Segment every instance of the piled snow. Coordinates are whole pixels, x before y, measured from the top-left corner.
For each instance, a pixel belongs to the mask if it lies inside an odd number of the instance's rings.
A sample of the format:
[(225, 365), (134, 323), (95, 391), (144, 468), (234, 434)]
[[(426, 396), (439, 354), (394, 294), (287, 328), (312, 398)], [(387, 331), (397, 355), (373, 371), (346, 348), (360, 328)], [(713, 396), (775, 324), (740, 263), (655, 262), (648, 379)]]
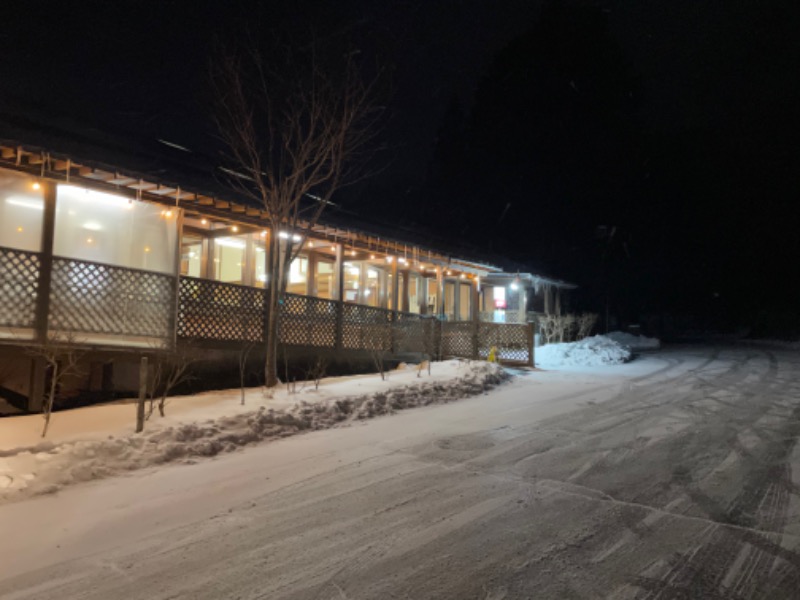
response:
[(584, 367), (590, 367), (621, 364), (630, 359), (631, 355), (630, 350), (606, 336), (598, 335), (577, 342), (545, 345), (536, 349), (535, 359), (538, 367), (555, 368), (567, 366)]
[[(0, 500), (19, 498), (23, 495), (55, 492), (64, 485), (101, 478), (124, 472), (178, 460), (192, 464), (195, 458), (211, 456), (264, 440), (284, 437), (311, 430), (323, 429), (422, 405), (447, 402), (482, 393), (507, 380), (511, 376), (497, 365), (480, 361), (452, 361), (434, 364), (432, 373), (412, 367), (390, 373), (386, 382), (377, 375), (337, 378), (324, 382), (318, 391), (312, 386), (295, 394), (282, 393), (262, 400), (257, 408), (254, 396), (261, 391), (252, 389), (248, 405), (241, 406), (238, 401), (240, 389), (171, 399), (166, 418), (153, 417), (142, 434), (133, 433), (133, 406), (129, 402), (98, 406), (53, 414), (53, 429), (71, 413), (83, 416), (82, 422), (60, 430), (53, 438), (16, 446), (11, 442), (30, 441), (31, 424), (41, 428), (41, 417), (37, 415), (0, 419)], [(120, 430), (116, 421), (123, 415), (128, 424)]]
[(648, 350), (660, 348), (660, 340), (656, 338), (651, 338), (641, 335), (634, 335), (626, 332), (618, 331), (606, 333), (605, 337), (612, 339), (622, 346), (626, 346), (632, 350)]

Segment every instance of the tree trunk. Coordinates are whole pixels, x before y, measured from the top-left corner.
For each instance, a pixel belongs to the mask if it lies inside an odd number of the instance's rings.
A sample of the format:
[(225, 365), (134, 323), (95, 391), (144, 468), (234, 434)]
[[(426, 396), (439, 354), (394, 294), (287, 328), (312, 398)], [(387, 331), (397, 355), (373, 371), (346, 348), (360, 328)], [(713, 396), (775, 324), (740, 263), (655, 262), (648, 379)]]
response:
[[(136, 427), (135, 432), (138, 433), (142, 432), (144, 428), (145, 414), (145, 400), (147, 389), (148, 361), (148, 357), (142, 357), (140, 362), (139, 379), (139, 393), (137, 402), (136, 419)], [(151, 413), (152, 411), (152, 401), (151, 403)]]
[(278, 385), (278, 343), (281, 303), (283, 283), (283, 275), (280, 238), (278, 236), (278, 229), (274, 226), (270, 236), (269, 268), (267, 271), (269, 275), (269, 286), (267, 296), (267, 302), (265, 308), (267, 312), (266, 318), (267, 326), (264, 335), (265, 350), (264, 365), (264, 386), (269, 389)]
[(54, 401), (58, 376), (58, 362), (54, 360), (50, 388), (44, 409), (44, 416), (45, 422), (42, 433), (42, 439), (46, 436), (48, 429)]

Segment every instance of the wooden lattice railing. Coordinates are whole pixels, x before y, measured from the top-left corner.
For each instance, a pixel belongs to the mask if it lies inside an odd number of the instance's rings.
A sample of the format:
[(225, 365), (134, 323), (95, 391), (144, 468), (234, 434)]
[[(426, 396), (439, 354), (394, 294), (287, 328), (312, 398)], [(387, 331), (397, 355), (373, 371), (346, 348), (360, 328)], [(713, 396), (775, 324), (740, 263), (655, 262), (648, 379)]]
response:
[(174, 310), (174, 277), (169, 275), (78, 260), (53, 257), (48, 330), (97, 334), (115, 336), (155, 338), (165, 341), (171, 339), (172, 317)]
[(37, 253), (0, 247), (0, 327), (19, 328), (33, 328), (35, 320), (36, 304), (40, 259)]
[(263, 340), (265, 294), (263, 289), (256, 288), (190, 277), (181, 277), (179, 292), (177, 334), (179, 338), (236, 342)]
[(531, 324), (522, 324), (470, 322), (442, 322), (441, 327), (441, 356), (446, 357), (450, 356), (472, 358), (488, 358), (491, 348), (496, 348), (498, 360), (531, 364), (533, 360), (533, 332)]

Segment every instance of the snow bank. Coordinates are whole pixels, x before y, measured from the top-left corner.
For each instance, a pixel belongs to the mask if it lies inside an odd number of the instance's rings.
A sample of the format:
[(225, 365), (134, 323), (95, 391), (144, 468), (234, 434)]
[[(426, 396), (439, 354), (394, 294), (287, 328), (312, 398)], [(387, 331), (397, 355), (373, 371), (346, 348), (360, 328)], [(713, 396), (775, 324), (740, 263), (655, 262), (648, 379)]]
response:
[(605, 334), (605, 337), (612, 339), (622, 346), (626, 346), (632, 350), (650, 350), (660, 348), (660, 340), (656, 338), (651, 338), (641, 335), (635, 335), (625, 332), (619, 331), (615, 331)]
[[(434, 377), (414, 368), (406, 368), (403, 373), (391, 372), (386, 382), (377, 375), (342, 378), (331, 387), (352, 393), (320, 398), (318, 391), (310, 388), (306, 392), (288, 396), (302, 399), (286, 407), (286, 397), (273, 402), (272, 406), (242, 407), (235, 401), (240, 390), (216, 393), (217, 403), (208, 403), (203, 413), (217, 415), (212, 418), (179, 420), (159, 419), (149, 422), (144, 433), (113, 436), (108, 428), (103, 439), (97, 439), (98, 430), (84, 439), (65, 441), (47, 440), (28, 447), (10, 448), (0, 440), (0, 500), (16, 499), (28, 495), (54, 492), (64, 485), (106, 477), (128, 471), (174, 461), (193, 463), (197, 457), (208, 457), (259, 441), (289, 436), (306, 431), (323, 429), (422, 405), (447, 402), (482, 393), (511, 377), (499, 365), (478, 361), (449, 361), (433, 365)], [(80, 409), (92, 422), (91, 413), (107, 414), (112, 405)], [(19, 419), (41, 418), (34, 416), (5, 418), (0, 423), (0, 433)], [(64, 413), (55, 413), (53, 423), (64, 417)], [(128, 404), (123, 406), (130, 418), (132, 406)], [(224, 409), (219, 409), (218, 402), (224, 402)]]
[(590, 367), (620, 364), (630, 359), (631, 355), (630, 350), (606, 336), (598, 335), (574, 343), (548, 344), (536, 349), (535, 359), (538, 367), (555, 368), (569, 366)]

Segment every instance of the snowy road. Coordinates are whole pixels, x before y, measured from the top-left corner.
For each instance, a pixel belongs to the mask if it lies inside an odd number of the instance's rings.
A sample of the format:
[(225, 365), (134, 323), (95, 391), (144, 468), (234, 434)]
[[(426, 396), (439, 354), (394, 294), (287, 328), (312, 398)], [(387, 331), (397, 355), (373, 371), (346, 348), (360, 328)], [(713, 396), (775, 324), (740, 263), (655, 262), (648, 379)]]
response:
[(422, 408), (350, 427), (297, 436), (188, 466), (177, 465), (69, 488), (51, 496), (0, 506), (0, 599), (293, 598), (297, 599), (434, 598), (800, 598), (800, 362), (798, 352), (734, 348), (665, 350), (627, 365), (584, 373), (530, 373), (486, 395), (452, 404)]

